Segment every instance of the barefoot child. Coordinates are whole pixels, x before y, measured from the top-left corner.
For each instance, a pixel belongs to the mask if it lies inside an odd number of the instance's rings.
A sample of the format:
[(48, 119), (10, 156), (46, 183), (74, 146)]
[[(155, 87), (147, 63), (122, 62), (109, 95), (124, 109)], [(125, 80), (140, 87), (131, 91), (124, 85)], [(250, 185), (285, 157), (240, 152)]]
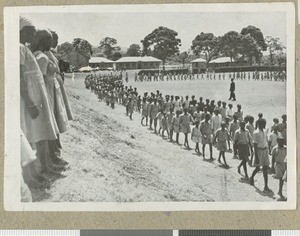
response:
[(222, 164), (221, 161), (221, 157), (222, 157), (224, 162), (224, 166), (228, 166), (226, 162), (225, 156), (225, 152), (227, 149), (227, 143), (230, 138), (230, 136), (228, 130), (224, 127), (226, 126), (225, 122), (222, 122), (221, 125), (221, 127), (217, 130), (215, 134), (214, 141), (215, 143), (217, 140), (217, 148), (219, 151), (219, 153), (218, 162)]
[(196, 153), (200, 155), (201, 153), (199, 149), (199, 144), (201, 141), (201, 135), (200, 131), (199, 126), (200, 121), (198, 120), (196, 120), (195, 123), (195, 127), (193, 127), (191, 136), (191, 140), (196, 143), (195, 149)]
[(134, 109), (134, 103), (132, 97), (129, 97), (129, 100), (127, 105), (128, 107), (128, 111), (130, 119), (132, 120), (132, 116)]
[(156, 117), (156, 120), (159, 124), (159, 129), (157, 133), (160, 134), (160, 130), (161, 131), (163, 127), (162, 124), (163, 110), (164, 109), (160, 109), (160, 110)]
[(268, 171), (270, 163), (268, 153), (269, 155), (268, 148), (268, 140), (267, 133), (265, 130), (266, 123), (265, 119), (261, 119), (257, 121), (258, 126), (258, 130), (255, 131), (253, 135), (254, 150), (255, 156), (254, 164), (256, 167), (253, 172), (251, 177), (250, 178), (250, 185), (254, 186), (254, 178), (256, 174), (260, 171), (260, 167), (262, 167), (263, 171), (264, 183), (264, 191), (267, 192), (271, 192), (271, 191), (268, 186)]
[(245, 128), (246, 123), (243, 121), (241, 122), (240, 123), (240, 128), (235, 132), (234, 139), (234, 145), (237, 147), (238, 153), (239, 158), (241, 161), (238, 167), (238, 173), (241, 174), (240, 168), (243, 166), (244, 171), (245, 175), (245, 179), (249, 179), (248, 173), (247, 170), (247, 163), (249, 160), (250, 153), (249, 150), (249, 145), (251, 149), (251, 153), (253, 156), (252, 142), (252, 138), (249, 131), (246, 129)]
[(205, 116), (205, 120), (203, 120), (200, 124), (200, 132), (202, 136), (202, 147), (203, 159), (205, 159), (205, 147), (207, 143), (209, 145), (210, 153), (210, 160), (213, 160), (212, 153), (212, 132), (210, 119), (211, 117), (209, 113), (208, 112)]
[(181, 131), (184, 133), (185, 137), (184, 146), (189, 149), (190, 149), (188, 141), (188, 134), (191, 133), (190, 123), (192, 122), (193, 123), (194, 121), (191, 115), (188, 113), (189, 109), (188, 108), (184, 108), (184, 115), (183, 113), (180, 117), (180, 123)]
[(170, 110), (167, 114), (167, 121), (169, 136), (171, 143), (173, 140), (173, 129), (172, 122), (175, 115), (173, 111), (175, 109), (171, 108), (170, 109)]
[(148, 112), (146, 98), (145, 96), (142, 101), (142, 115), (141, 124), (144, 125), (143, 122), (146, 117), (146, 126), (148, 123)]
[(176, 111), (176, 115), (177, 116), (173, 117), (172, 124), (173, 132), (177, 133), (176, 134), (176, 143), (179, 144), (179, 140), (180, 126), (180, 115), (181, 111), (179, 110)]
[(164, 111), (163, 110), (161, 122), (162, 128), (162, 135), (163, 139), (165, 136), (164, 134), (166, 130), (167, 134), (167, 139), (169, 136), (168, 126), (168, 122), (167, 113)]
[(158, 113), (159, 108), (157, 103), (157, 99), (152, 100), (155, 101), (151, 104), (150, 111), (150, 130), (152, 130), (153, 129), (152, 126), (154, 120), (154, 130), (155, 134), (157, 132), (156, 127), (157, 129), (157, 124), (156, 117)]
[(275, 166), (275, 178), (279, 180), (279, 188), (278, 195), (280, 196), (280, 200), (285, 200), (285, 198), (282, 193), (283, 183), (283, 177), (286, 170), (286, 164), (285, 160), (287, 155), (287, 150), (285, 145), (284, 144), (284, 138), (281, 136), (280, 135), (277, 139), (278, 145), (273, 148), (272, 151), (272, 165), (273, 169)]

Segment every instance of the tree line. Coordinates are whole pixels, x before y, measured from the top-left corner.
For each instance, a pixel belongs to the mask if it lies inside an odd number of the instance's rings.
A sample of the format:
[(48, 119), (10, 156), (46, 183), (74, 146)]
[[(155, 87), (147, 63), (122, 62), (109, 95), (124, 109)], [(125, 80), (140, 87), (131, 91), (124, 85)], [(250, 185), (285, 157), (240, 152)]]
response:
[[(125, 53), (121, 51), (121, 49), (117, 44), (117, 40), (110, 37), (103, 38), (96, 49), (86, 40), (81, 38), (75, 38), (72, 43), (66, 42), (58, 46), (58, 53), (63, 54), (75, 50), (84, 55), (88, 56), (92, 56), (95, 50), (101, 50), (93, 56), (104, 56), (112, 60), (117, 60), (123, 56), (153, 56), (162, 60), (164, 66), (168, 59), (172, 59), (177, 62), (185, 64), (189, 58), (201, 57), (205, 60), (207, 64), (214, 59), (223, 56), (228, 57), (233, 61), (247, 62), (251, 65), (256, 64), (281, 64), (285, 62), (284, 47), (279, 38), (274, 38), (270, 36), (264, 37), (263, 32), (258, 28), (252, 25), (243, 28), (240, 32), (234, 31), (230, 31), (221, 36), (216, 36), (212, 33), (206, 33), (202, 32), (196, 36), (192, 42), (189, 50), (180, 53), (181, 39), (178, 38), (178, 33), (171, 29), (161, 26), (155, 29), (141, 40), (142, 48), (137, 44), (131, 44)], [(263, 57), (263, 51), (268, 51), (269, 57), (267, 63)]]

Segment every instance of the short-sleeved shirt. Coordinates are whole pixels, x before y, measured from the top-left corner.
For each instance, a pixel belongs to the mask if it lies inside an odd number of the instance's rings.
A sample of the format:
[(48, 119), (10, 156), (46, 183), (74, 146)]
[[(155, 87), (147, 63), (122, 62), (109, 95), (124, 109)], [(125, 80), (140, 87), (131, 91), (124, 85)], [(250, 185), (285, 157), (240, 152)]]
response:
[(249, 131), (247, 130), (243, 130), (239, 129), (235, 131), (234, 138), (234, 143), (239, 144), (248, 144), (249, 142), (252, 143), (252, 138)]
[(232, 121), (230, 124), (230, 129), (229, 127), (230, 134), (234, 135), (235, 131), (239, 129), (240, 125), (239, 127), (239, 123), (237, 120), (236, 122)]
[(263, 130), (256, 130), (253, 135), (253, 142), (256, 143), (257, 143), (257, 147), (263, 149), (268, 147), (268, 138), (267, 134), (265, 130), (261, 131)]
[(286, 162), (287, 151), (286, 146), (284, 146), (281, 148), (277, 147), (279, 146), (277, 145), (272, 149), (272, 153), (271, 153), (275, 160), (275, 162), (282, 162), (282, 163)]
[(223, 141), (223, 142), (228, 140), (229, 138), (229, 133), (227, 129), (223, 130), (221, 129), (223, 128), (219, 128), (216, 132), (215, 134), (218, 141)]
[(211, 124), (210, 120), (209, 122), (206, 122), (205, 120), (201, 122), (200, 125), (200, 131), (202, 135), (207, 135), (205, 136), (210, 135), (212, 134)]

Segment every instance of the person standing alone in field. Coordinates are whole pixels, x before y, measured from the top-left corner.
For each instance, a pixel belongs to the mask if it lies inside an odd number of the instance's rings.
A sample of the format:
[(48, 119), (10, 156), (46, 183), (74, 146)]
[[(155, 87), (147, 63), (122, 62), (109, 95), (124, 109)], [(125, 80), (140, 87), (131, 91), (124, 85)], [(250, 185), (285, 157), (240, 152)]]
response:
[(231, 78), (230, 90), (228, 91), (230, 91), (230, 95), (229, 100), (233, 99), (233, 101), (236, 101), (235, 90), (235, 83), (233, 78)]

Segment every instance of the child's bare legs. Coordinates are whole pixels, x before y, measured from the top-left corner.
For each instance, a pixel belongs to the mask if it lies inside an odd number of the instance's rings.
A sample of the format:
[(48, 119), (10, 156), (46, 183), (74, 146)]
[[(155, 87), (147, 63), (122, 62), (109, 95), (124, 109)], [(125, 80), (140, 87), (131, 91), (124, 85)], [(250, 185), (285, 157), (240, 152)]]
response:
[(264, 190), (269, 191), (271, 190), (268, 188), (268, 166), (263, 166), (263, 171), (264, 183), (265, 187), (264, 185)]
[(205, 146), (207, 145), (203, 144), (202, 147), (203, 159), (205, 159)]
[(179, 132), (177, 132), (176, 135), (176, 143), (179, 144)]
[(170, 141), (173, 142), (173, 131), (174, 130), (170, 129)]
[(210, 154), (210, 159), (213, 160), (212, 151), (212, 143), (209, 144)]
[(132, 121), (132, 113), (130, 113), (130, 118)]
[(150, 130), (152, 130), (153, 118), (150, 117)]
[(218, 162), (221, 163), (221, 161), (222, 151), (219, 152)]
[(159, 135), (162, 128), (160, 127), (158, 131), (158, 133)]
[(257, 166), (252, 173), (251, 177), (250, 178), (250, 185), (252, 185), (253, 187), (254, 183), (254, 178), (256, 174), (260, 171), (260, 167), (258, 166)]
[(284, 197), (282, 193), (282, 190), (284, 182), (282, 178), (280, 178), (279, 181), (279, 188), (278, 195), (281, 196), (279, 197), (283, 199)]
[(146, 117), (142, 117), (141, 121), (141, 125), (144, 126), (143, 123), (143, 122), (145, 118)]
[(146, 116), (146, 127), (148, 124), (148, 116)]
[(226, 164), (225, 151), (222, 151), (222, 155), (225, 166), (228, 166), (227, 162)]
[(157, 133), (157, 119), (154, 119), (154, 133)]
[(189, 147), (188, 138), (188, 133), (185, 133), (185, 141), (184, 145), (188, 148), (191, 148)]

